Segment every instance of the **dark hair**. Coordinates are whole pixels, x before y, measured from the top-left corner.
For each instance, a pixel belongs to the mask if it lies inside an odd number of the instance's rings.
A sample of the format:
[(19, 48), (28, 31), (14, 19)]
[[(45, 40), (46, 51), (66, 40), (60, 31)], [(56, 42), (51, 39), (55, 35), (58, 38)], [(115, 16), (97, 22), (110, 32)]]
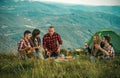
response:
[(111, 43), (108, 44), (111, 45), (113, 48), (113, 44)]
[(38, 35), (40, 34), (40, 30), (38, 29), (34, 29), (32, 33), (32, 37), (34, 38)]
[(35, 42), (35, 37), (38, 41), (39, 44), (41, 42), (40, 38), (36, 38), (36, 36), (40, 34), (40, 30), (38, 29), (34, 29), (32, 33), (31, 41), (32, 39), (31, 45), (32, 47), (36, 45)]
[(55, 28), (52, 26), (48, 27), (51, 28)]
[(105, 40), (107, 40), (108, 43), (110, 43), (111, 38), (108, 36), (104, 36)]
[(27, 29), (24, 33), (24, 37), (27, 33), (28, 34), (32, 33), (28, 30)]

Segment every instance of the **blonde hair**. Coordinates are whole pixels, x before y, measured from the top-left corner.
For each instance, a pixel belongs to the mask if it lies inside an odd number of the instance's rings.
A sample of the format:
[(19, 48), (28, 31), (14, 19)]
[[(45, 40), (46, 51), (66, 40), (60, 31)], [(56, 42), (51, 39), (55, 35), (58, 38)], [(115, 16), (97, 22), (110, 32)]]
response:
[(101, 41), (100, 36), (97, 34), (98, 35), (94, 35), (93, 38), (96, 37), (96, 40), (92, 43), (91, 50), (92, 54), (95, 53), (99, 52), (97, 51), (99, 50), (95, 48), (95, 44), (96, 44), (100, 45)]

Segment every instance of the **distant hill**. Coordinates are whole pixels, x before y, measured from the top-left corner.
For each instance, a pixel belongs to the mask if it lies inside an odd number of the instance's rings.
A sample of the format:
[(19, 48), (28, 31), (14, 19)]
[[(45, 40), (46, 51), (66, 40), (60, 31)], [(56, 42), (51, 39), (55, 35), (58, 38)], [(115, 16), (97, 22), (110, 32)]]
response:
[[(9, 52), (16, 52), (17, 49), (16, 42), (8, 37), (9, 36), (1, 35), (0, 36), (0, 53), (2, 52), (6, 53)], [(1, 42), (1, 40), (2, 40), (2, 41)]]
[[(56, 4), (51, 3), (33, 2), (23, 1), (17, 2), (5, 0), (1, 0), (0, 7), (0, 33), (1, 37), (2, 35), (6, 36), (2, 38), (0, 40), (1, 45), (4, 45), (3, 47), (1, 46), (0, 49), (3, 50), (4, 46), (10, 45), (11, 44), (17, 46), (17, 42), (22, 38), (23, 32), (27, 29), (31, 30), (31, 31), (35, 28), (39, 28), (41, 31), (41, 37), (42, 39), (43, 35), (47, 33), (47, 28), (51, 25), (53, 25), (58, 33), (60, 34), (63, 39), (63, 48), (75, 48), (82, 47), (84, 46), (84, 42), (86, 41), (96, 32), (103, 29), (109, 29), (114, 31), (120, 34), (120, 15), (119, 17), (120, 10), (120, 6), (92, 6), (74, 5)], [(9, 43), (4, 44), (3, 42), (5, 37), (9, 37), (8, 42), (12, 41), (13, 42)], [(9, 46), (6, 50), (10, 48), (16, 50), (16, 47)]]

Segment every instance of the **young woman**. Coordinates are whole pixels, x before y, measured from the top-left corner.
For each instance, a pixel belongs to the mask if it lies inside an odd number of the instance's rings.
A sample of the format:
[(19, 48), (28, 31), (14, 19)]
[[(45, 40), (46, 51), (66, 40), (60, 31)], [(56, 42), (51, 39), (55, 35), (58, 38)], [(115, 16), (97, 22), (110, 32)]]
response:
[(91, 48), (91, 52), (93, 56), (98, 56), (96, 55), (100, 52), (99, 51), (95, 46), (96, 44), (100, 45), (101, 44), (101, 40), (99, 35), (95, 35), (93, 38), (93, 42)]
[(32, 33), (32, 38), (31, 36), (30, 43), (31, 45), (35, 50), (34, 54), (35, 58), (40, 58), (40, 54), (39, 54), (41, 47), (41, 43), (40, 34), (40, 30), (38, 29), (34, 29)]

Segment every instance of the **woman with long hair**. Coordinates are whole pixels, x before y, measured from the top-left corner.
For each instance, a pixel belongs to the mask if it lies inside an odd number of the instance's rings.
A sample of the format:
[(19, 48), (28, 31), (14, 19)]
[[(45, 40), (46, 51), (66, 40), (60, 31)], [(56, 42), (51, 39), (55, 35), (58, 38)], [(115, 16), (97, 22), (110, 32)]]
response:
[(32, 33), (32, 36), (30, 40), (31, 45), (35, 50), (34, 54), (35, 58), (40, 58), (39, 54), (40, 55), (39, 53), (41, 48), (41, 43), (40, 34), (40, 30), (38, 29), (34, 29)]
[(93, 42), (91, 46), (91, 52), (93, 56), (97, 56), (95, 55), (97, 54), (99, 50), (95, 47), (96, 44), (100, 45), (101, 44), (101, 40), (99, 35), (95, 35), (93, 38)]

